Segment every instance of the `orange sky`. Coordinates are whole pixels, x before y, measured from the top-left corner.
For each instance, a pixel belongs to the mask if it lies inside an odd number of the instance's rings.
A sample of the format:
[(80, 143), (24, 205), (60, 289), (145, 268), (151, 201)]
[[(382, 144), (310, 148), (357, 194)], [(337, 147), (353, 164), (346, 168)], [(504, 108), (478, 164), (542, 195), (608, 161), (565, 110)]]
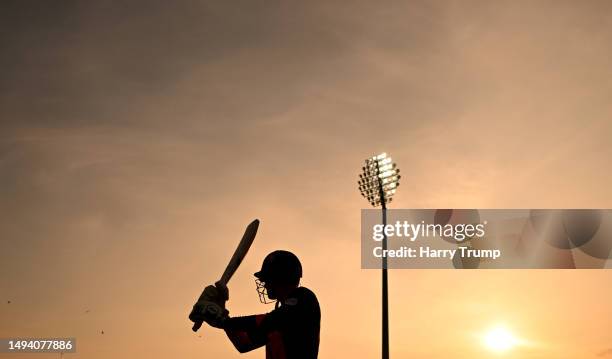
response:
[[(0, 88), (0, 336), (75, 336), (79, 350), (71, 358), (240, 358), (223, 335), (208, 328), (194, 335), (186, 316), (203, 286), (218, 279), (244, 228), (254, 217), (262, 220), (257, 240), (230, 284), (229, 309), (234, 316), (271, 310), (258, 302), (252, 275), (267, 252), (281, 247), (296, 252), (305, 266), (303, 284), (316, 291), (322, 306), (321, 358), (380, 356), (380, 272), (360, 269), (359, 210), (367, 205), (356, 188), (362, 159), (384, 150), (391, 154), (404, 174), (393, 208), (612, 208), (611, 172), (612, 97), (612, 3), (605, 1), (456, 1), (327, 2), (149, 2), (146, 6), (84, 3), (3, 4), (0, 13), (0, 42), (2, 46)], [(527, 343), (499, 357), (518, 359), (580, 359), (606, 357), (612, 345), (612, 274), (605, 270), (475, 271), (395, 270), (390, 272), (391, 358), (493, 358), (479, 341), (484, 332), (502, 322)], [(263, 358), (263, 350), (242, 357)], [(59, 357), (40, 353), (36, 358)]]

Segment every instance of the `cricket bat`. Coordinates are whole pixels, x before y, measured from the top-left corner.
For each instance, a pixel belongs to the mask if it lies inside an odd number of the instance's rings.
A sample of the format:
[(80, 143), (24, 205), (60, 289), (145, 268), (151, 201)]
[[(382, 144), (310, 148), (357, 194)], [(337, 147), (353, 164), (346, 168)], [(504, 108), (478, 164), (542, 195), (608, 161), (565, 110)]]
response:
[[(238, 268), (246, 255), (251, 245), (255, 238), (259, 224), (259, 220), (255, 218), (246, 228), (243, 236), (226, 267), (219, 281), (224, 285), (227, 285), (231, 278)], [(200, 321), (194, 323), (192, 330), (195, 332), (200, 328), (203, 323), (204, 322)]]

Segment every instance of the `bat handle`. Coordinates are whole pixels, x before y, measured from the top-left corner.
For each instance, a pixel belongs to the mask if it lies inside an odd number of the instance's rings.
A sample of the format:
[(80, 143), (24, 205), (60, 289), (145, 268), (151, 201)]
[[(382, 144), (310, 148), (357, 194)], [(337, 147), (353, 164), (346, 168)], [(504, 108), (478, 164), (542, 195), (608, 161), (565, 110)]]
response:
[[(226, 286), (228, 281), (229, 280), (223, 277), (219, 280), (219, 281), (215, 283), (215, 287), (216, 286), (219, 288), (226, 288)], [(195, 321), (192, 328), (193, 332), (197, 332), (201, 327), (203, 325), (203, 321)], [(225, 293), (226, 298), (224, 299), (227, 299), (227, 293)]]
[(203, 321), (199, 321), (195, 322), (192, 328), (193, 331), (196, 332), (199, 330), (203, 323)]

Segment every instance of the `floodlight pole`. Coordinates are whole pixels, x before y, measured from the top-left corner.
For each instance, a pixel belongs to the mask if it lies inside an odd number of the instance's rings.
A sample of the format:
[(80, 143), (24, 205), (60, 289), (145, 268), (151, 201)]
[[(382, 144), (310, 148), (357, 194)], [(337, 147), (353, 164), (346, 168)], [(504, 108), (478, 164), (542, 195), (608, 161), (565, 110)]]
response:
[[(359, 175), (360, 179), (358, 182), (361, 194), (374, 208), (381, 204), (383, 229), (386, 227), (387, 223), (387, 202), (390, 202), (398, 187), (400, 178), (399, 169), (393, 161), (386, 153), (382, 153), (373, 157), (366, 159), (363, 169), (363, 173)], [(389, 332), (388, 287), (388, 261), (386, 254), (388, 243), (387, 236), (384, 230), (383, 230), (382, 247), (383, 255), (381, 259), (382, 268), (382, 359), (389, 359)]]
[[(382, 258), (382, 359), (389, 359), (389, 329), (388, 306), (388, 283), (387, 260), (386, 254)], [(379, 177), (378, 182), (379, 192), (381, 200), (383, 232), (382, 248), (384, 254), (387, 249), (387, 237), (384, 229), (387, 223), (387, 210), (382, 181)]]

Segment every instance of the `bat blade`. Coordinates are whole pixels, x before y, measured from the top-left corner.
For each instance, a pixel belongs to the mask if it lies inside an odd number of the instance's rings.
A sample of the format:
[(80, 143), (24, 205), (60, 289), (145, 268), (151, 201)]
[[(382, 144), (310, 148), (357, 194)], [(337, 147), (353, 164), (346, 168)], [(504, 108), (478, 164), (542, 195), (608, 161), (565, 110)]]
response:
[[(256, 219), (247, 226), (240, 242), (221, 277), (220, 281), (223, 285), (227, 284), (239, 266), (246, 255), (256, 235), (260, 221)], [(203, 323), (201, 320), (193, 324), (192, 331), (197, 332)]]
[(224, 284), (228, 283), (233, 275), (240, 265), (242, 261), (246, 255), (256, 235), (258, 228), (259, 224), (259, 220), (255, 218), (247, 227), (242, 238), (237, 247), (234, 253), (221, 277), (220, 282)]

